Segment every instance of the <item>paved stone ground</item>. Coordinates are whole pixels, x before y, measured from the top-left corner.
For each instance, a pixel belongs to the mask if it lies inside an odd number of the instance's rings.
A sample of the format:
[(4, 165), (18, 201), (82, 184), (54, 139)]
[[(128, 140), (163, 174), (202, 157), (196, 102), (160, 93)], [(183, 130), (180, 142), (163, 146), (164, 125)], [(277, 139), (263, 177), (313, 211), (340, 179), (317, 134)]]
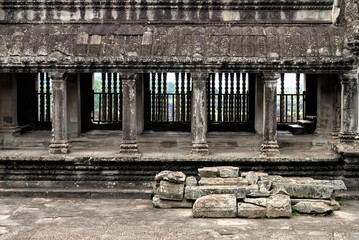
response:
[(328, 216), (323, 217), (308, 215), (294, 216), (290, 219), (258, 219), (254, 220), (240, 219), (192, 219), (191, 209), (153, 209), (150, 200), (130, 199), (64, 199), (24, 198), (15, 199), (5, 198), (0, 198), (0, 239), (110, 239), (205, 239), (281, 239), (285, 240), (298, 239), (302, 240), (313, 239), (330, 239), (334, 240), (345, 239), (359, 239), (359, 201), (344, 201), (342, 209)]

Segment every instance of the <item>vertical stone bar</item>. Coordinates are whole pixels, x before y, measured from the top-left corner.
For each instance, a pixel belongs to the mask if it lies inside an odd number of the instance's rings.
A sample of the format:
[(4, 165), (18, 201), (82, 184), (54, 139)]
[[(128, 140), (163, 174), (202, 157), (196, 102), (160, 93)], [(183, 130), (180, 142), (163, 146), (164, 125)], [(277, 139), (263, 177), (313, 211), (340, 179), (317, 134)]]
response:
[(209, 155), (208, 146), (206, 141), (207, 129), (207, 105), (206, 82), (208, 74), (200, 72), (195, 72), (191, 74), (192, 78), (193, 85), (192, 94), (192, 117), (191, 121), (192, 141), (192, 149), (191, 154), (204, 155)]
[(66, 80), (63, 72), (51, 72), (50, 76), (52, 80), (53, 95), (52, 118), (52, 140), (49, 149), (50, 154), (64, 154), (68, 153), (69, 143), (68, 145), (67, 126), (67, 99), (66, 84)]
[(354, 142), (358, 128), (358, 87), (357, 83), (358, 77), (358, 71), (356, 68), (341, 75), (340, 74), (342, 90), (341, 91), (341, 129), (339, 137), (341, 142)]
[(274, 73), (263, 73), (264, 88), (263, 93), (264, 97), (263, 108), (263, 143), (261, 149), (262, 154), (269, 155), (274, 155), (279, 154), (279, 147), (277, 141), (277, 115), (276, 111), (277, 105), (277, 81), (280, 77), (280, 74)]
[(139, 153), (137, 141), (137, 113), (136, 106), (136, 84), (137, 74), (132, 73), (128, 72), (124, 72), (122, 75), (122, 83), (123, 88), (122, 92), (123, 106), (122, 129), (122, 142), (120, 148), (120, 153), (129, 154)]

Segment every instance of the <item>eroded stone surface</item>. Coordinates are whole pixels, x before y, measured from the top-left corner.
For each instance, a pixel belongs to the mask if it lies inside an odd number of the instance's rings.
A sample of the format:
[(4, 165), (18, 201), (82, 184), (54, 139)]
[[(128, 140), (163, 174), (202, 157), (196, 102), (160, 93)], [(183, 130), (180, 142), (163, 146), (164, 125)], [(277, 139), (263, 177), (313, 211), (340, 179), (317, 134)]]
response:
[(192, 176), (190, 176), (186, 178), (186, 186), (195, 186), (197, 185), (197, 181), (196, 177)]
[(256, 205), (248, 203), (238, 203), (238, 216), (244, 218), (259, 218), (266, 217), (266, 209), (267, 208)]
[(267, 206), (267, 200), (269, 199), (265, 198), (245, 198), (244, 201), (245, 203), (249, 203), (260, 206), (265, 207)]
[(291, 217), (292, 213), (292, 209), (291, 204), (290, 197), (285, 195), (272, 195), (274, 196), (270, 196), (267, 202), (267, 217), (270, 218), (287, 217)]
[(237, 216), (237, 205), (236, 196), (231, 194), (221, 194), (219, 195), (210, 195), (202, 197), (196, 200), (193, 206), (193, 217), (199, 217), (220, 218), (232, 218)]
[(167, 181), (175, 183), (184, 183), (185, 179), (186, 181), (186, 176), (184, 173), (177, 171), (177, 172), (165, 170), (159, 173), (155, 176), (155, 180), (158, 181), (164, 180)]
[(269, 191), (271, 189), (272, 185), (272, 181), (264, 180), (265, 181), (260, 181), (258, 182), (259, 190), (263, 192), (265, 191)]
[(246, 197), (246, 194), (252, 189), (258, 189), (258, 186), (254, 185), (250, 186), (241, 186), (229, 185), (225, 186), (217, 185), (213, 185), (209, 186), (189, 186), (185, 188), (185, 198), (188, 199), (195, 200), (201, 197), (212, 194), (235, 194), (238, 199), (242, 199)]
[(246, 176), (247, 177), (245, 177), (248, 182), (249, 185), (252, 185), (257, 184), (258, 180), (258, 175), (254, 172), (248, 172)]
[(292, 207), (295, 210), (301, 213), (318, 213), (318, 214), (331, 212), (334, 208), (333, 209), (328, 205), (322, 202), (312, 202), (300, 201)]
[(157, 191), (157, 193), (160, 199), (167, 200), (176, 200), (180, 201), (183, 199), (184, 191), (184, 186), (183, 182), (182, 184), (173, 183), (166, 181), (162, 180), (161, 182), (160, 180), (160, 185)]
[(199, 168), (198, 170), (200, 178), (201, 177), (207, 177), (211, 178), (218, 177), (230, 178), (234, 178), (239, 176), (238, 171), (239, 173), (239, 168), (237, 167), (230, 167), (224, 166), (222, 167), (209, 167)]
[(248, 181), (247, 180), (242, 178), (243, 177), (233, 178), (218, 178), (220, 177), (214, 178), (210, 178), (202, 177), (200, 181), (199, 180), (199, 185), (248, 185)]
[(273, 188), (276, 189), (282, 187), (286, 190), (291, 197), (302, 198), (313, 198), (317, 199), (320, 198), (324, 199), (328, 199), (332, 198), (334, 189), (330, 186), (325, 185), (303, 184), (285, 182), (283, 183), (273, 183)]
[(179, 201), (174, 201), (159, 199), (161, 198), (157, 195), (155, 195), (152, 200), (153, 206), (159, 208), (167, 209), (176, 208), (192, 208), (193, 204), (193, 202), (188, 201), (184, 199), (185, 200)]

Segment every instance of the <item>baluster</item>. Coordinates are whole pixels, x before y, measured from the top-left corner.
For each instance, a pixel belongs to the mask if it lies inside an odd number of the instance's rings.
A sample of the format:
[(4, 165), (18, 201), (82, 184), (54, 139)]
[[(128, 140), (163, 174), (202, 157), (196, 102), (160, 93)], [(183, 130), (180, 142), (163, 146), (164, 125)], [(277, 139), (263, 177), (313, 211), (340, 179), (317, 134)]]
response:
[(181, 121), (185, 122), (185, 73), (181, 73)]
[(241, 122), (240, 117), (241, 117), (240, 104), (240, 96), (241, 98), (240, 89), (240, 73), (236, 73), (236, 122)]
[(206, 95), (207, 93), (207, 121), (210, 121), (211, 117), (211, 109), (210, 111), (211, 103), (211, 99), (210, 95), (211, 89), (210, 90), (211, 86), (211, 74), (208, 74), (207, 80), (206, 81), (207, 91)]
[(219, 73), (219, 85), (218, 102), (218, 122), (222, 122), (222, 81), (223, 73)]
[(102, 96), (101, 103), (101, 121), (106, 121), (106, 73), (102, 73), (102, 91), (101, 98)]
[(152, 85), (151, 92), (152, 98), (152, 102), (151, 106), (152, 108), (151, 117), (151, 121), (156, 121), (157, 118), (156, 117), (156, 87), (156, 73), (152, 73), (152, 79), (151, 77)]
[(119, 119), (122, 123), (123, 106), (122, 97), (122, 78), (120, 74), (118, 74), (119, 86)]
[(113, 73), (113, 78), (114, 100), (113, 99), (114, 103), (114, 121), (117, 122), (118, 120), (118, 99), (117, 86), (118, 80), (117, 73)]
[(283, 72), (281, 75), (281, 85), (280, 102), (280, 122), (284, 122), (284, 97), (285, 91), (284, 93), (285, 89), (284, 86), (285, 82), (284, 84), (285, 76)]
[(246, 90), (246, 73), (242, 73), (242, 94), (243, 92), (242, 105), (243, 109), (242, 116), (244, 123), (246, 120), (247, 115), (246, 108), (247, 110), (246, 105), (246, 93), (247, 95)]
[(163, 95), (164, 107), (164, 111), (163, 109), (164, 113), (163, 120), (168, 122), (168, 107), (167, 90), (167, 74), (165, 71), (163, 74)]
[(179, 88), (179, 73), (175, 73), (175, 89), (176, 105), (176, 116), (175, 118), (177, 122), (181, 119), (179, 117), (180, 111), (180, 106), (179, 108), (180, 103)]
[(45, 109), (44, 108), (45, 103), (44, 100), (44, 78), (45, 74), (44, 73), (40, 73), (40, 122), (43, 122), (44, 120)]
[(108, 85), (108, 121), (111, 121), (111, 123), (113, 119), (112, 118), (112, 110), (113, 112), (112, 103), (112, 88), (111, 90), (112, 86), (112, 73), (107, 73)]
[(230, 73), (230, 100), (229, 117), (229, 122), (234, 121), (234, 119), (233, 114), (235, 110), (234, 109), (233, 103), (234, 89), (234, 73)]
[(215, 84), (215, 73), (213, 73), (212, 75), (211, 73), (212, 79), (212, 119), (211, 119), (214, 123), (215, 121), (216, 114), (215, 112), (216, 108), (215, 103), (215, 99), (216, 95), (214, 94), (216, 94), (215, 89), (216, 91)]
[(191, 121), (191, 96), (192, 98), (191, 93), (191, 78), (190, 73), (187, 73), (187, 92), (186, 90), (187, 96), (186, 94), (187, 98), (187, 106), (186, 104), (187, 108), (186, 121), (189, 122)]
[(158, 111), (157, 109), (158, 113), (157, 120), (161, 122), (162, 120), (162, 115), (163, 117), (162, 110), (163, 112), (162, 101), (162, 75), (161, 73), (157, 73), (158, 85)]
[(300, 118), (300, 114), (298, 113), (300, 113), (299, 109), (300, 110), (299, 98), (300, 90), (300, 74), (296, 74), (296, 112), (297, 120), (301, 119)]
[(51, 120), (50, 116), (51, 114), (51, 100), (50, 83), (50, 77), (47, 73), (46, 75), (46, 122), (50, 122)]
[(228, 120), (228, 99), (229, 93), (228, 80), (229, 74), (227, 73), (225, 73), (225, 88), (224, 105), (224, 114), (223, 112), (224, 118), (224, 122), (227, 122)]

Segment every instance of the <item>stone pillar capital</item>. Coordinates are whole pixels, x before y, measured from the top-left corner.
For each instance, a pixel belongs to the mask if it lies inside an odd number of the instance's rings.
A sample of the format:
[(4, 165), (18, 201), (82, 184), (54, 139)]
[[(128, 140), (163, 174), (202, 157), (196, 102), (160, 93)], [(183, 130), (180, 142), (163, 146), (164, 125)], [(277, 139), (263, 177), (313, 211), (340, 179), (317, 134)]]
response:
[(264, 84), (277, 83), (277, 80), (281, 78), (281, 74), (276, 72), (264, 72), (262, 73)]
[(207, 72), (201, 71), (193, 71), (195, 72), (191, 72), (191, 75), (192, 81), (206, 81), (209, 75)]
[(65, 71), (52, 71), (47, 73), (51, 79), (53, 81), (51, 82), (61, 81), (61, 82), (65, 81), (65, 73), (66, 75)]
[(138, 79), (138, 74), (130, 71), (124, 71), (120, 73), (122, 81), (136, 81), (137, 77)]
[(356, 68), (354, 68), (349, 71), (343, 73), (339, 75), (340, 79), (341, 79), (341, 83), (344, 84), (356, 83), (358, 78), (358, 69)]

